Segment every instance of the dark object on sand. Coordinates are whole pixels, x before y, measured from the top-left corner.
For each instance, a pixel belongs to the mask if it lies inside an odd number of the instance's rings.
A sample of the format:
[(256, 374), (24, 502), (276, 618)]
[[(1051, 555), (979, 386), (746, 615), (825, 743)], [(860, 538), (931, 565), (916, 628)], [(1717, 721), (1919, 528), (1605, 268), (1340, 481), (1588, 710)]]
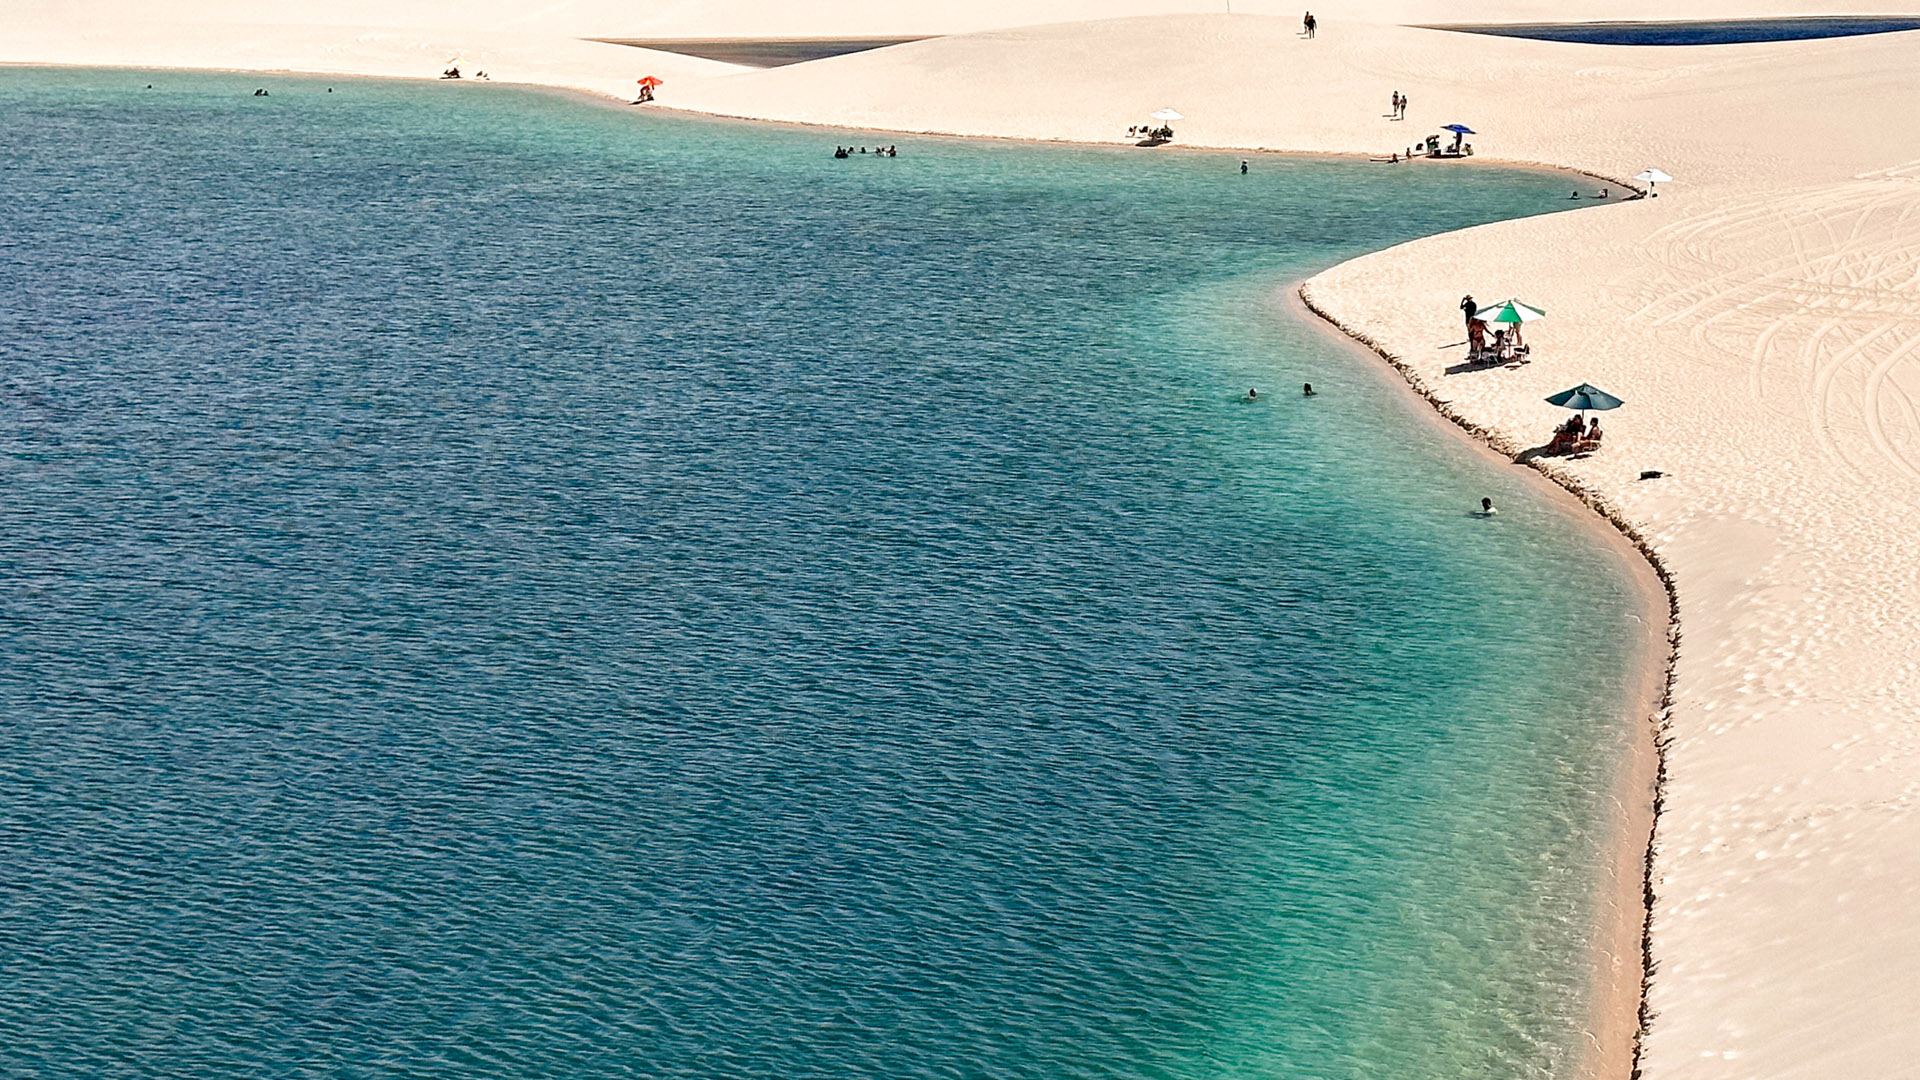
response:
[(1639, 475), (1638, 479), (1643, 480), (1649, 480), (1662, 478), (1665, 474), (1660, 470), (1644, 470)]

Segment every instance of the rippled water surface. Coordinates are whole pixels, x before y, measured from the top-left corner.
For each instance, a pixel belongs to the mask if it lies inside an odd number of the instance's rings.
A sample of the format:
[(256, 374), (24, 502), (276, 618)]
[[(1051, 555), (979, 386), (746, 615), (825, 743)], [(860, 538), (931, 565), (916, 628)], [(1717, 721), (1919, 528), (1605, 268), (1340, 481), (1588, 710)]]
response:
[[(1565, 179), (1526, 172), (1260, 158), (1243, 178), (1234, 156), (902, 139), (898, 159), (831, 160), (836, 133), (698, 122), (497, 87), (0, 68), (0, 1054), (10, 1075), (89, 1077), (1431, 1077), (1563, 1075), (1581, 1052), (1592, 890), (1620, 746), (1631, 596), (1613, 561), (1567, 518), (1415, 416), (1373, 373), (1273, 300), (1286, 280), (1349, 255), (1432, 231), (1564, 206)], [(1505, 510), (1491, 521), (1464, 512), (1487, 493)]]

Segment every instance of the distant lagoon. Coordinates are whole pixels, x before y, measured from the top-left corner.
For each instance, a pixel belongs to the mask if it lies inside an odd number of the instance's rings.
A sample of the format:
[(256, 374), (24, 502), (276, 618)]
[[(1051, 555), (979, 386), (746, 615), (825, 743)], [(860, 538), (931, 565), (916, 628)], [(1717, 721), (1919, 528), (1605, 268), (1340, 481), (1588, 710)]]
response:
[(1424, 27), (1470, 33), (1589, 44), (1657, 46), (1691, 46), (1803, 40), (1902, 32), (1920, 30), (1920, 17), (1876, 16), (1799, 16), (1751, 19), (1615, 21), (1532, 23), (1440, 24)]
[(1611, 835), (1611, 789), (1632, 737), (1637, 595), (1599, 534), (1439, 427), (1274, 298), (1306, 272), (1420, 235), (1566, 207), (1563, 175), (1461, 164), (1424, 169), (1262, 155), (1243, 177), (1236, 156), (883, 136), (900, 157), (832, 160), (832, 146), (881, 136), (685, 119), (499, 87), (180, 73), (0, 68), (0, 570), (0, 895), (6, 898), (0, 1030), (12, 1066), (35, 1075), (853, 1077), (1567, 1076), (1584, 1053), (1596, 887)]

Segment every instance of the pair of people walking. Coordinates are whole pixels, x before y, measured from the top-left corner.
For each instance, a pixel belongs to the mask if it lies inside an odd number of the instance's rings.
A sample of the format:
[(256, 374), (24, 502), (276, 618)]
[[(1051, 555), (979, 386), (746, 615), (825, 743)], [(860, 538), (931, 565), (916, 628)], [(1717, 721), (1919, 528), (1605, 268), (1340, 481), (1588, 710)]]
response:
[(1310, 39), (1314, 37), (1317, 29), (1317, 21), (1310, 11), (1307, 11), (1303, 18), (1303, 36)]
[(1392, 118), (1397, 120), (1404, 119), (1408, 102), (1406, 96), (1396, 90), (1392, 95), (1391, 101), (1392, 111)]

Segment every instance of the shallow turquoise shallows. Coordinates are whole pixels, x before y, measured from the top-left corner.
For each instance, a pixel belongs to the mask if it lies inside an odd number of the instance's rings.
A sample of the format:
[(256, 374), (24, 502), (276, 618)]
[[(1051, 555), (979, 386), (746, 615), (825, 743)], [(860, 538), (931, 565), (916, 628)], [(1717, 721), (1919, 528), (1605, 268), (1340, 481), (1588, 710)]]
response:
[(1623, 746), (1635, 593), (1586, 527), (1421, 418), (1357, 357), (1287, 311), (1284, 284), (1315, 268), (1417, 235), (1565, 206), (1567, 178), (1454, 164), (1407, 167), (1231, 155), (898, 138), (898, 158), (830, 156), (877, 136), (704, 122), (505, 88), (190, 74), (0, 69), (0, 1073), (42, 1077), (1458, 1078), (1566, 1075), (1583, 1049), (1593, 898)]

